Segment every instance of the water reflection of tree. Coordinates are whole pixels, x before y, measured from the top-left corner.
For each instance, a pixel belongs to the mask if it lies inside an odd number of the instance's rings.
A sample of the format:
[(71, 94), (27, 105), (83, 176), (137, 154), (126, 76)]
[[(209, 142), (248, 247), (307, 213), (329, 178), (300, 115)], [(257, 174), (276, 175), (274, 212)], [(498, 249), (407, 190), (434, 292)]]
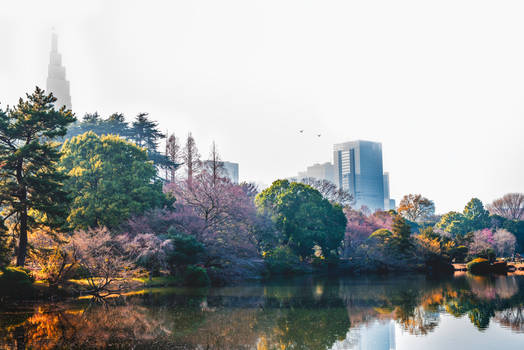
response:
[[(5, 332), (2, 336), (6, 343), (19, 348), (50, 349), (61, 348), (65, 346), (73, 348), (91, 348), (118, 347), (123, 339), (132, 340), (138, 344), (142, 343), (147, 344), (154, 340), (162, 340), (166, 334), (159, 325), (157, 320), (147, 317), (147, 309), (139, 306), (123, 306), (107, 308), (101, 307), (82, 309), (68, 309), (57, 311), (61, 306), (53, 305), (48, 307), (39, 307), (23, 322), (12, 327), (4, 327)], [(23, 337), (19, 336), (23, 331)]]
[(469, 288), (456, 289), (454, 297), (446, 299), (445, 307), (447, 312), (457, 317), (461, 317), (467, 314), (471, 321), (480, 331), (488, 328), (491, 320), (497, 311), (502, 311), (516, 307), (520, 307), (524, 306), (524, 295), (518, 291), (523, 289), (521, 285), (519, 288), (519, 281), (522, 285), (522, 279), (517, 280), (514, 276), (465, 276)]
[(268, 322), (260, 323), (259, 327), (264, 335), (259, 345), (260, 349), (330, 349), (336, 341), (344, 340), (351, 326), (349, 317), (343, 301), (338, 295), (338, 286), (318, 280), (313, 282), (306, 288), (295, 288), (291, 285), (289, 288), (271, 287), (265, 289), (265, 320), (273, 319), (275, 324), (267, 328)]
[(512, 308), (497, 312), (495, 318), (502, 326), (510, 328), (515, 331), (524, 333), (524, 306), (520, 306), (518, 307)]
[(266, 349), (328, 349), (337, 341), (345, 338), (351, 327), (365, 326), (377, 320), (394, 320), (410, 333), (423, 335), (433, 331), (440, 321), (439, 316), (444, 310), (457, 317), (468, 317), (479, 330), (486, 329), (492, 319), (516, 331), (524, 331), (524, 295), (519, 291), (523, 290), (524, 279), (500, 278), (475, 278), (468, 277), (436, 281), (421, 277), (389, 279), (327, 280), (310, 278), (264, 286), (235, 287), (200, 291), (179, 289), (118, 299), (107, 306), (84, 304), (55, 304), (26, 309), (8, 313), (0, 312), (0, 348), (61, 348), (138, 347), (146, 348), (223, 349), (253, 348)]

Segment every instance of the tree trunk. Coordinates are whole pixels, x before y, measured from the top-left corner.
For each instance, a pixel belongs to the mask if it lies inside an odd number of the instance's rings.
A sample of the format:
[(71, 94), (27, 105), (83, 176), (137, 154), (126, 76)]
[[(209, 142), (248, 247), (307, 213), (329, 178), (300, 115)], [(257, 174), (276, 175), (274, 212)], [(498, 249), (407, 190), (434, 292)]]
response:
[(25, 262), (27, 246), (27, 218), (28, 220), (27, 208), (23, 208), (20, 219), (19, 245), (18, 252), (17, 261), (16, 266), (24, 266)]

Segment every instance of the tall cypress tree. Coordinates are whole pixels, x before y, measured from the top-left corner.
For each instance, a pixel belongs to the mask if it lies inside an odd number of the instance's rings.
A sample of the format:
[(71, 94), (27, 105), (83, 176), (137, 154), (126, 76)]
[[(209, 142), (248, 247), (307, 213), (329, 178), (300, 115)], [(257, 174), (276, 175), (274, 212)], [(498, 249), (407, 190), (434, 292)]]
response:
[(59, 159), (59, 144), (52, 139), (65, 135), (69, 124), (75, 121), (72, 112), (62, 107), (59, 111), (54, 108), (55, 97), (51, 94), (47, 94), (37, 86), (35, 92), (31, 95), (27, 94), (26, 100), (20, 99), (18, 105), (14, 108), (0, 111), (0, 205), (3, 209), (2, 214), (2, 224), (9, 220), (13, 223), (14, 231), (18, 236), (17, 259), (16, 265), (22, 267), (25, 263), (28, 241), (28, 231), (38, 226), (59, 227), (64, 221), (66, 214), (67, 193), (63, 189), (63, 182), (66, 176), (57, 170), (57, 163)]

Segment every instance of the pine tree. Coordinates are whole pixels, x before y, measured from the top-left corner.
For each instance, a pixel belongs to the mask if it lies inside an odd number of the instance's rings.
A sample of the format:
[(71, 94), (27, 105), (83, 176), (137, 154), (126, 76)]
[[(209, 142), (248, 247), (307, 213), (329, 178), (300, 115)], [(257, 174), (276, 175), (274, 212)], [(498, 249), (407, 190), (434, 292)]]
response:
[(132, 123), (131, 132), (131, 138), (137, 145), (141, 147), (145, 147), (150, 153), (156, 153), (158, 145), (160, 139), (162, 139), (167, 136), (158, 130), (158, 122), (153, 121), (149, 119), (147, 113), (140, 113)]
[(57, 143), (52, 140), (65, 135), (69, 124), (75, 121), (72, 112), (63, 107), (59, 110), (54, 109), (54, 103), (56, 99), (52, 94), (46, 95), (44, 91), (37, 87), (32, 95), (27, 94), (26, 100), (20, 99), (18, 104), (14, 109), (0, 110), (0, 205), (3, 209), (2, 224), (9, 220), (13, 223), (14, 231), (18, 236), (17, 259), (16, 266), (24, 266), (28, 243), (28, 231), (39, 226), (58, 227), (63, 224), (66, 213), (67, 194), (63, 189), (63, 181), (67, 177), (57, 170), (57, 165), (60, 155)]
[(120, 135), (120, 137), (127, 138), (130, 134), (129, 126), (125, 119), (124, 115), (120, 113), (112, 113), (103, 123), (106, 130), (106, 134)]

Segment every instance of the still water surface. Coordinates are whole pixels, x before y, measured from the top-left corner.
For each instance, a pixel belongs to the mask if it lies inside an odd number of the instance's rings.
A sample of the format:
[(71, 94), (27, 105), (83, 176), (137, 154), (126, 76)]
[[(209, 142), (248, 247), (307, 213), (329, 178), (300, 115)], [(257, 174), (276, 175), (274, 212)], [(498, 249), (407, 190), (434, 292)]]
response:
[(140, 294), (112, 300), (105, 305), (95, 304), (86, 301), (4, 306), (0, 307), (0, 348), (39, 349), (55, 348), (218, 349), (379, 349), (524, 349), (524, 276), (477, 277), (461, 275), (443, 279), (433, 279), (417, 276), (329, 278), (306, 277), (223, 288), (197, 289), (169, 288), (147, 290)]

